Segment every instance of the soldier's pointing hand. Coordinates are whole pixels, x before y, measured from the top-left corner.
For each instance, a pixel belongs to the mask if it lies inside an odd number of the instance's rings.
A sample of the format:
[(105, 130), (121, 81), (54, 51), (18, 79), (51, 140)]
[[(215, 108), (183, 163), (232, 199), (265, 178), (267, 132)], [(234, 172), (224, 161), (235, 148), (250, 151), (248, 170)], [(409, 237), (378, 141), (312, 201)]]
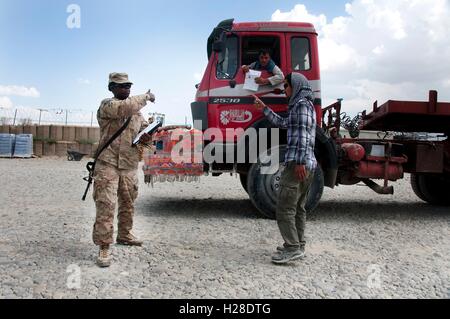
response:
[(150, 92), (152, 91), (150, 90), (146, 93), (148, 96), (148, 100), (149, 100), (153, 103), (155, 102), (156, 98), (154, 94)]

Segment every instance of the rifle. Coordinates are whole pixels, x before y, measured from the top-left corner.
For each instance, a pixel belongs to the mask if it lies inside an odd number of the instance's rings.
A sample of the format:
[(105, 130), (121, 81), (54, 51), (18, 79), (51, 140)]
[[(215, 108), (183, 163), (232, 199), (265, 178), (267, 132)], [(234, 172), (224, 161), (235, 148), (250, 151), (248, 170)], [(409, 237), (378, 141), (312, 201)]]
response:
[(94, 157), (94, 161), (87, 164), (86, 167), (89, 173), (88, 177), (83, 178), (84, 181), (88, 182), (87, 188), (86, 189), (82, 198), (82, 201), (85, 201), (90, 188), (93, 182), (95, 170), (95, 168), (98, 158), (103, 152), (105, 150), (121, 135), (128, 126), (130, 124), (132, 117), (129, 117), (121, 128), (105, 143), (102, 147), (98, 149)]

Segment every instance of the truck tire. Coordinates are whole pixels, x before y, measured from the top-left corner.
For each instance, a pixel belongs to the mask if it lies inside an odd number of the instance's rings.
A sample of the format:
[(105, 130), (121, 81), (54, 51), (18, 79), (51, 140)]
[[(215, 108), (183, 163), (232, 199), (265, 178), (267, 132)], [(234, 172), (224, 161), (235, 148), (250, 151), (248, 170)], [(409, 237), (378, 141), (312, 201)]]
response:
[(411, 174), (411, 185), (414, 192), (420, 199), (426, 202), (427, 202), (427, 200), (422, 191), (420, 188), (418, 180), (418, 175), (414, 174)]
[(450, 178), (448, 175), (440, 174), (439, 175), (433, 174), (412, 174), (411, 178), (411, 182), (413, 190), (419, 198), (433, 205), (450, 206)]
[[(283, 168), (284, 156), (286, 149), (285, 147), (281, 147), (280, 152), (280, 157), (278, 165), (280, 169), (273, 174), (261, 174), (261, 170), (263, 166), (259, 160), (257, 163), (251, 166), (248, 176), (248, 193), (252, 202), (255, 207), (263, 217), (271, 219), (276, 219), (276, 209), (278, 194), (280, 187), (281, 175)], [(319, 165), (315, 173), (314, 180), (309, 193), (306, 206), (308, 213), (312, 213), (317, 207), (323, 194), (324, 184), (324, 178), (323, 171)]]
[(241, 184), (245, 191), (248, 193), (248, 184), (247, 186), (248, 177), (247, 179), (248, 175), (246, 174), (239, 174)]

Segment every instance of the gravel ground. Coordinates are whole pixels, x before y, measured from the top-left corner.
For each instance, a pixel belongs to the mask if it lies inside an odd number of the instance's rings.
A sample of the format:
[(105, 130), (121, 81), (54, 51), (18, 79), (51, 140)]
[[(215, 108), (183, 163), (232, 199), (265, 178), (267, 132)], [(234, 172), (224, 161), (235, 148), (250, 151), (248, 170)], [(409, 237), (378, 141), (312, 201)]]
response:
[(142, 183), (136, 209), (135, 233), (146, 242), (143, 248), (113, 247), (114, 263), (110, 269), (100, 269), (95, 266), (96, 248), (91, 241), (91, 232), (95, 214), (94, 204), (91, 198), (85, 203), (80, 201), (85, 185), (81, 178), (85, 176), (84, 163), (67, 162), (60, 159), (35, 159), (31, 160), (0, 160), (1, 181), (0, 204), (0, 298), (450, 298), (450, 209), (427, 206), (416, 197), (409, 186), (409, 177), (397, 183), (395, 196), (381, 196), (362, 186), (344, 186), (334, 190), (327, 189), (320, 207), (308, 222), (308, 257), (303, 261), (280, 267), (271, 264), (270, 256), (281, 239), (275, 222), (259, 218), (250, 203), (237, 178), (228, 176), (218, 178), (206, 177), (196, 184), (156, 184), (153, 190)]

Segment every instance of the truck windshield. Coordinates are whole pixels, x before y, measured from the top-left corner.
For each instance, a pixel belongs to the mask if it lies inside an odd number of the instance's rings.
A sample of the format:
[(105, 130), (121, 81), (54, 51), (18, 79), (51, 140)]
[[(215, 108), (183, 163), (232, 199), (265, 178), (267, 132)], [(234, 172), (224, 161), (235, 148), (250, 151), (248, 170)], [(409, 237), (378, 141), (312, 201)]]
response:
[(217, 66), (217, 70), (216, 75), (217, 79), (233, 79), (237, 73), (238, 65), (238, 37), (234, 36), (229, 36), (226, 40), (225, 51), (219, 54), (219, 60)]
[(295, 71), (306, 71), (311, 69), (310, 50), (310, 46), (309, 39), (304, 37), (296, 37), (291, 39), (291, 43), (292, 69)]

